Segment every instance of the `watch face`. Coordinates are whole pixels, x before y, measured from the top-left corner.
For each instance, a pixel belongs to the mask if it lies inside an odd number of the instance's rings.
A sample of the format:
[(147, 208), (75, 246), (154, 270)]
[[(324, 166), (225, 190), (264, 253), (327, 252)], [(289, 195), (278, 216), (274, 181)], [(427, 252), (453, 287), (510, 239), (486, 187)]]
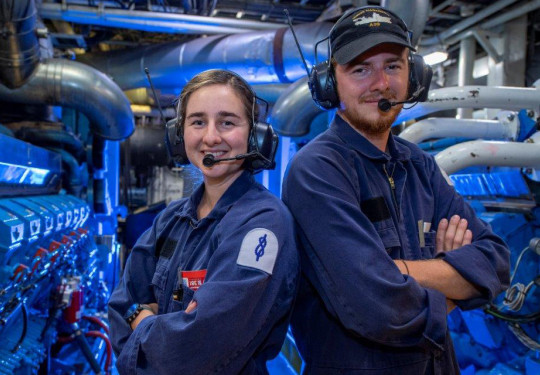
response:
[[(139, 304), (134, 304), (129, 307), (124, 316), (124, 319), (129, 320), (133, 320), (136, 317), (137, 311), (139, 308)], [(135, 314), (135, 317), (134, 316)]]

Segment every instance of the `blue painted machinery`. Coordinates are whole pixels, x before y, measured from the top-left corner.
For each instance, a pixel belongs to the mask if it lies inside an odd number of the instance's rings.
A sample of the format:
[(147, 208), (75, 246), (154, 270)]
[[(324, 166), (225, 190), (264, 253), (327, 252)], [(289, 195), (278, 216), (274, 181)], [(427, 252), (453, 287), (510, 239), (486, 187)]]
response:
[[(527, 167), (527, 163), (537, 166), (536, 161), (527, 160), (527, 154), (521, 168), (511, 160), (516, 154), (515, 149), (501, 158), (503, 162), (488, 160), (497, 157), (498, 145), (522, 148), (533, 146), (538, 140), (535, 134), (538, 128), (534, 116), (534, 112), (522, 110), (516, 115), (508, 114), (508, 122), (518, 121), (512, 137), (515, 142), (486, 142), (487, 153), (485, 164), (477, 163), (473, 158), (481, 158), (483, 154), (468, 150), (467, 138), (444, 138), (418, 144), (424, 149), (438, 154), (436, 159), (441, 167), (445, 166), (452, 169), (452, 163), (458, 158), (472, 158), (461, 165), (470, 165), (449, 176), (457, 190), (468, 200), (480, 218), (489, 223), (495, 232), (505, 240), (511, 251), (511, 287), (505, 292), (498, 296), (493, 303), (481, 309), (470, 311), (454, 310), (449, 316), (449, 324), (462, 374), (501, 375), (540, 375), (540, 183), (534, 167)], [(450, 147), (457, 151), (457, 143), (461, 146), (460, 152), (442, 162), (441, 154), (450, 155)], [(454, 131), (461, 135), (467, 132)], [(532, 151), (531, 160), (536, 155)]]
[(505, 240), (511, 249), (511, 287), (491, 304), (482, 310), (462, 311), (456, 309), (448, 318), (459, 362), (464, 374), (540, 374), (540, 289), (540, 227), (538, 203), (538, 184), (526, 176), (522, 171), (458, 174), (450, 176), (459, 192), (466, 196), (481, 218), (490, 224), (495, 232)]
[(3, 150), (0, 154), (0, 341), (0, 374), (18, 374), (49, 373), (53, 374), (110, 373), (113, 364), (112, 349), (107, 335), (108, 331), (105, 311), (111, 288), (110, 270), (114, 262), (115, 254), (110, 247), (96, 244), (94, 240), (94, 227), (98, 226), (91, 208), (86, 201), (71, 195), (59, 194), (58, 183), (62, 169), (59, 155), (12, 138), (0, 135)]

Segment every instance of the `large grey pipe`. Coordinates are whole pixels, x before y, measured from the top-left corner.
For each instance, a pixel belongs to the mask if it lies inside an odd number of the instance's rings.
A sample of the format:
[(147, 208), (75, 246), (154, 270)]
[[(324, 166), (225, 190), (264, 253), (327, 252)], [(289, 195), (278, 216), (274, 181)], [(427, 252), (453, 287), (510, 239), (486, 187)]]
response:
[(33, 0), (28, 1), (16, 0), (5, 0), (0, 3), (0, 83), (10, 88), (20, 87), (34, 71), (39, 61), (40, 52), (39, 45), (35, 28), (37, 16), (35, 5)]
[(66, 60), (52, 59), (39, 64), (35, 72), (22, 87), (12, 90), (0, 84), (0, 101), (27, 104), (41, 104), (70, 107), (80, 111), (89, 119), (92, 132), (105, 139), (112, 140), (121, 140), (130, 136), (134, 129), (133, 114), (128, 100), (118, 86), (110, 79), (102, 73), (90, 67), (83, 64)]
[(324, 111), (313, 102), (309, 89), (306, 76), (293, 84), (285, 91), (281, 95), (273, 107), (270, 115), (269, 120), (275, 130), (282, 135), (294, 137), (308, 134), (310, 130), (310, 125), (315, 117)]
[[(149, 86), (144, 70), (145, 66), (149, 68), (153, 84), (159, 88), (180, 88), (196, 74), (206, 69), (221, 68), (235, 71), (252, 84), (291, 83), (306, 75), (299, 53), (290, 30), (285, 28), (276, 30), (253, 32), (231, 35), (220, 35), (196, 39), (183, 43), (171, 43), (138, 49), (117, 51), (104, 54), (86, 54), (78, 57), (79, 61), (90, 65), (110, 76), (124, 90)], [(320, 40), (326, 38), (332, 26), (330, 23), (308, 23), (294, 26), (302, 49), (309, 64), (315, 62), (314, 45)], [(327, 46), (324, 42), (318, 50), (318, 61), (324, 61), (327, 57)]]

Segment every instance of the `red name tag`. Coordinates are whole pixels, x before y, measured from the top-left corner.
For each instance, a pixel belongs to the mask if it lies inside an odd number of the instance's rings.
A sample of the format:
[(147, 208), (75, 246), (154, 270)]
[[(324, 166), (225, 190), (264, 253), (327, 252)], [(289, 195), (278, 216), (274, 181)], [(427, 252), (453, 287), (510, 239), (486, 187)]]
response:
[(183, 285), (187, 286), (189, 288), (195, 291), (204, 283), (205, 276), (207, 271), (205, 270), (195, 270), (193, 271), (182, 271), (182, 279)]

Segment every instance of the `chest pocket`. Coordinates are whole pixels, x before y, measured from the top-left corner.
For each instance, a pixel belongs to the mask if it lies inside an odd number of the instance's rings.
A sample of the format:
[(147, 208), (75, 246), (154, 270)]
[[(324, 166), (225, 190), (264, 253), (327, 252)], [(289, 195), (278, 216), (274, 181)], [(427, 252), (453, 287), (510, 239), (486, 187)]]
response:
[(401, 245), (398, 233), (393, 223), (392, 219), (388, 219), (373, 223), (381, 240), (385, 248), (389, 254), (395, 247), (399, 248)]
[(422, 255), (423, 259), (431, 259), (433, 258), (435, 254), (436, 236), (436, 232), (434, 231), (430, 231), (428, 232), (424, 232), (424, 236), (425, 246), (421, 247)]
[[(168, 260), (160, 258), (156, 267), (156, 270), (153, 276), (151, 283), (154, 290), (154, 294), (160, 310), (164, 304), (166, 298), (165, 295), (165, 290), (167, 279), (167, 268)], [(159, 311), (160, 314), (163, 311)]]

